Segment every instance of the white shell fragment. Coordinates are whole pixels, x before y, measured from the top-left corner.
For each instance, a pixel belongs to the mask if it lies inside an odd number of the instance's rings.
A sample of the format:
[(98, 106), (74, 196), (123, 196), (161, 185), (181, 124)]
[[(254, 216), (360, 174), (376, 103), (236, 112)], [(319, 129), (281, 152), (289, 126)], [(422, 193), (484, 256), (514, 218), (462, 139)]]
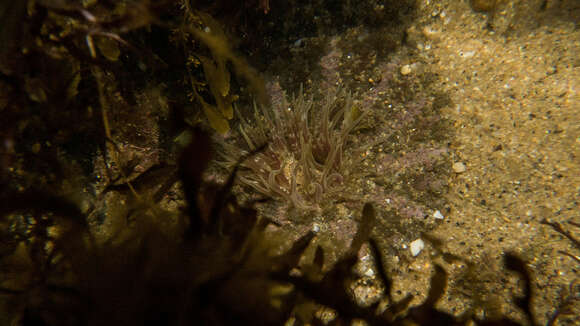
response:
[(423, 241), (424, 240), (418, 239), (410, 243), (410, 249), (412, 256), (416, 256), (423, 250), (425, 245)]
[(364, 273), (365, 276), (369, 277), (373, 277), (374, 275), (375, 274), (373, 269), (372, 268), (368, 268)]
[(312, 231), (315, 233), (318, 233), (320, 230), (320, 226), (316, 223), (314, 223), (312, 227)]
[(444, 218), (444, 217), (440, 211), (438, 210), (437, 210), (433, 213), (433, 217), (438, 220), (443, 220)]

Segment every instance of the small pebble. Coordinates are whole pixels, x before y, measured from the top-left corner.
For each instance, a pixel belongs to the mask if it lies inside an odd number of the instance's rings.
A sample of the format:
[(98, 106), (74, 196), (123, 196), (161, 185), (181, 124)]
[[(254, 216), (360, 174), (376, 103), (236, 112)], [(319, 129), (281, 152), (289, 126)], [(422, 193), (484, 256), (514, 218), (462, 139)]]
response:
[(465, 58), (470, 58), (474, 56), (476, 52), (474, 51), (464, 51), (466, 52), (460, 51), (459, 54), (460, 57)]
[(425, 245), (424, 244), (423, 240), (419, 239), (416, 240), (410, 243), (410, 250), (413, 257), (417, 256), (424, 248)]
[(464, 163), (462, 162), (457, 162), (452, 165), (453, 172), (454, 171), (456, 173), (462, 173), (466, 171), (466, 167)]
[(400, 70), (401, 74), (403, 75), (407, 75), (411, 73), (411, 66), (407, 64), (407, 65), (402, 66)]
[(440, 34), (441, 33), (437, 30), (431, 27), (426, 27), (422, 30), (422, 34), (429, 39), (433, 40), (437, 40), (439, 38)]
[(433, 214), (433, 216), (435, 219), (442, 220), (444, 219), (444, 217), (439, 210), (436, 210)]

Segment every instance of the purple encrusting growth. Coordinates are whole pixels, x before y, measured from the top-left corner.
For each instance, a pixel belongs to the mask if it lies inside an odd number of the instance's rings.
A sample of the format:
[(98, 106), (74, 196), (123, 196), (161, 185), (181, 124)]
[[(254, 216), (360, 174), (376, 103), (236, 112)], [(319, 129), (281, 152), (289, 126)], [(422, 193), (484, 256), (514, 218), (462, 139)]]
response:
[[(443, 156), (449, 151), (444, 148), (422, 148), (396, 158), (391, 154), (385, 154), (377, 165), (377, 174), (387, 176), (395, 176), (404, 171), (416, 171), (417, 175), (412, 186), (416, 192), (443, 192), (445, 185), (445, 181), (429, 172), (435, 169)], [(408, 218), (424, 218), (427, 214), (425, 204), (420, 204), (407, 195), (411, 192), (406, 192), (407, 196), (405, 196), (393, 192), (382, 194), (385, 203), (396, 209), (401, 217)]]

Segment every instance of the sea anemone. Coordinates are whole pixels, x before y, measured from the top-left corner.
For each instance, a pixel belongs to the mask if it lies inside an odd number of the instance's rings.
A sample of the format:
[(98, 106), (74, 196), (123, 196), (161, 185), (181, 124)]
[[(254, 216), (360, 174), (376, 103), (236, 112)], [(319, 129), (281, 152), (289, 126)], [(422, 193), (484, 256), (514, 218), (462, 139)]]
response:
[(446, 191), (448, 151), (445, 141), (446, 126), (438, 111), (446, 104), (422, 75), (415, 81), (405, 78), (395, 78), (389, 74), (390, 69), (384, 69), (384, 78), (370, 90), (360, 89), (351, 94), (346, 86), (321, 85), (319, 93), (300, 88), (294, 97), (287, 97), (277, 83), (270, 83), (267, 88), (271, 98), (271, 106), (254, 105), (235, 109), (239, 116), (238, 123), (227, 139), (220, 138), (220, 163), (228, 172), (244, 157), (237, 174), (237, 196), (248, 201), (270, 199), (257, 207), (260, 215), (286, 225), (299, 235), (306, 228), (318, 229), (327, 237), (334, 248), (347, 246), (356, 229), (356, 214), (367, 201), (377, 208), (377, 224), (385, 242), (398, 246), (434, 227), (435, 221), (426, 217), (446, 209), (443, 195)]
[(284, 96), (270, 107), (254, 105), (253, 119), (245, 119), (241, 116), (239, 126), (240, 142), (223, 142), (222, 157), (226, 168), (231, 168), (240, 156), (264, 146), (262, 150), (242, 163), (238, 178), (240, 183), (250, 187), (261, 195), (278, 200), (282, 200), (303, 211), (321, 211), (323, 203), (327, 203), (329, 198), (341, 191), (345, 184), (345, 171), (350, 171), (344, 166), (352, 164), (352, 155), (345, 156), (352, 133), (364, 115), (353, 102), (352, 95), (339, 87), (325, 95), (319, 100), (315, 100), (313, 95), (307, 95), (301, 88), (297, 95), (288, 101)]

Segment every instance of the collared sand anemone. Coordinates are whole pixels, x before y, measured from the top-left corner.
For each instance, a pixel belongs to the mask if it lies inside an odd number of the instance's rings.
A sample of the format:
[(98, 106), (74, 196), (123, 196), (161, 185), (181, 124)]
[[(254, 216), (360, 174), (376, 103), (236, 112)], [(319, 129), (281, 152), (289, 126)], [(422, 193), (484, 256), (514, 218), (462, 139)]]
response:
[(300, 221), (316, 225), (347, 242), (355, 228), (355, 216), (365, 202), (372, 202), (378, 209), (379, 223), (386, 227), (385, 233), (398, 234), (397, 241), (413, 238), (426, 229), (423, 223), (426, 217), (444, 208), (444, 202), (447, 150), (440, 132), (446, 127), (438, 114), (440, 106), (437, 96), (428, 96), (424, 89), (405, 79), (400, 81), (384, 77), (375, 88), (366, 91), (359, 89), (356, 94), (349, 93), (346, 87), (322, 86), (320, 90), (300, 88), (294, 97), (287, 97), (276, 82), (267, 86), (272, 105), (238, 108), (239, 119), (228, 139), (220, 139), (219, 162), (227, 171), (237, 164), (240, 158), (246, 157), (241, 164), (237, 175), (238, 195), (248, 200), (271, 199), (259, 207), (260, 214), (279, 222)]
[(286, 98), (269, 107), (254, 105), (252, 118), (240, 118), (239, 131), (240, 139), (237, 143), (227, 142), (223, 143), (222, 156), (227, 167), (232, 166), (241, 155), (255, 150), (264, 144), (264, 149), (242, 163), (238, 178), (240, 183), (251, 188), (259, 194), (278, 200), (282, 200), (303, 211), (321, 211), (323, 203), (330, 201), (343, 190), (348, 176), (344, 172), (350, 170), (344, 167), (353, 164), (353, 152), (349, 146), (353, 131), (364, 116), (353, 101), (351, 95), (343, 89), (338, 88), (316, 101), (313, 96), (305, 94), (301, 89), (297, 96), (288, 101)]

